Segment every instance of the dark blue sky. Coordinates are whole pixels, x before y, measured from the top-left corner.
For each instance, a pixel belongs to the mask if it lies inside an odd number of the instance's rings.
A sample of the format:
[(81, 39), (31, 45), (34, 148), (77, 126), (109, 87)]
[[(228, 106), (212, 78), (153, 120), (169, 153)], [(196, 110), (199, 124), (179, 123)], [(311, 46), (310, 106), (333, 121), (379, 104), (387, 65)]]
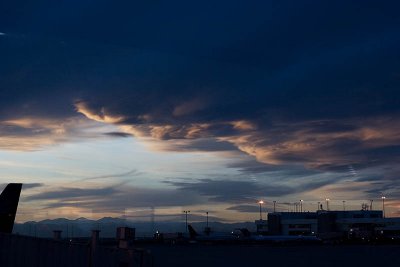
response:
[[(174, 181), (158, 178), (162, 185), (208, 197), (210, 201), (238, 204), (248, 199), (273, 196), (292, 197), (296, 194), (310, 194), (318, 198), (314, 191), (329, 192), (328, 186), (345, 187), (342, 181), (351, 182), (358, 198), (374, 198), (386, 193), (399, 198), (397, 177), (400, 152), (400, 51), (400, 4), (396, 1), (239, 1), (144, 1), (47, 1), (14, 1), (0, 4), (0, 149), (7, 151), (46, 150), (48, 146), (59, 146), (107, 137), (116, 140), (126, 137), (153, 143), (152, 148), (170, 152), (236, 153), (244, 158), (223, 166), (238, 170), (241, 178), (211, 177), (199, 172), (196, 180)], [(50, 189), (31, 197), (31, 201), (54, 195)], [(212, 189), (222, 183), (233, 189), (216, 192)], [(93, 134), (91, 123), (104, 124)], [(270, 181), (279, 182), (268, 187), (263, 184)], [(54, 206), (62, 206), (67, 202), (59, 201)], [(255, 174), (258, 182), (250, 179)], [(110, 195), (120, 191), (112, 189)], [(397, 212), (393, 202), (393, 213)]]

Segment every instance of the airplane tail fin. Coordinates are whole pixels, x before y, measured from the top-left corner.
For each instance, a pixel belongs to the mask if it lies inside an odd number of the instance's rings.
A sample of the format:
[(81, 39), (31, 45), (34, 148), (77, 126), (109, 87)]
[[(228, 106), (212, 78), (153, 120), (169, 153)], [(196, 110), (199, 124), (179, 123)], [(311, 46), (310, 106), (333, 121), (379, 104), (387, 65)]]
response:
[(191, 225), (188, 225), (188, 229), (190, 237), (191, 238), (196, 238), (194, 237), (198, 236), (198, 234)]
[(241, 228), (240, 230), (244, 237), (249, 237), (251, 235), (250, 231), (246, 228)]
[(22, 187), (22, 183), (9, 183), (3, 191), (0, 196), (0, 232), (7, 233), (12, 233), (15, 218), (19, 200), (20, 194)]

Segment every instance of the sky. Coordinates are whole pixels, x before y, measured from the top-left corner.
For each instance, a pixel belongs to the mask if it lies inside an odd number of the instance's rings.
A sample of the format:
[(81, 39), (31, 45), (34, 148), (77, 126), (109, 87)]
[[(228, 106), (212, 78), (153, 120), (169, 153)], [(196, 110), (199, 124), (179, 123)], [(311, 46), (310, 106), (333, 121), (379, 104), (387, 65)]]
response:
[(191, 210), (190, 220), (204, 220), (207, 211), (212, 220), (226, 222), (251, 221), (259, 218), (258, 200), (263, 200), (262, 213), (273, 211), (273, 200), (279, 212), (294, 210), (293, 203), (303, 200), (303, 210), (314, 211), (320, 201), (325, 206), (328, 197), (330, 209), (361, 209), (361, 203), (373, 203), (373, 209), (382, 209), (381, 196), (386, 196), (386, 216), (400, 216), (399, 166), (400, 152), (400, 19), (398, 12), (400, 5), (397, 1), (237, 1), (167, 1), (43, 0), (39, 1), (2, 1), (0, 8), (0, 188), (11, 182), (24, 182), (17, 218), (19, 222), (61, 217), (97, 219), (105, 216), (122, 217), (134, 220), (181, 220), (183, 211)]

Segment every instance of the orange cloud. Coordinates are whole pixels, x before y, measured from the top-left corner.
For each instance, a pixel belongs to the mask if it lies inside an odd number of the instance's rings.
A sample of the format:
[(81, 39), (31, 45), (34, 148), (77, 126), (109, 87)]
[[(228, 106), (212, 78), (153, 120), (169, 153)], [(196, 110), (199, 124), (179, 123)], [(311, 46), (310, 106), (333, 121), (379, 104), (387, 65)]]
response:
[(115, 116), (108, 114), (107, 113), (105, 108), (104, 107), (98, 112), (97, 113), (90, 109), (86, 103), (81, 101), (75, 103), (75, 107), (77, 111), (78, 112), (84, 115), (88, 118), (99, 122), (108, 123), (116, 123), (120, 122), (124, 120), (124, 116)]
[(23, 117), (4, 121), (0, 121), (0, 149), (27, 151), (34, 151), (46, 146), (50, 146), (66, 142), (76, 141), (80, 139), (91, 138), (96, 138), (103, 136), (102, 133), (110, 131), (116, 127), (100, 124), (99, 123), (76, 117), (63, 120), (51, 119), (46, 119), (34, 117)]

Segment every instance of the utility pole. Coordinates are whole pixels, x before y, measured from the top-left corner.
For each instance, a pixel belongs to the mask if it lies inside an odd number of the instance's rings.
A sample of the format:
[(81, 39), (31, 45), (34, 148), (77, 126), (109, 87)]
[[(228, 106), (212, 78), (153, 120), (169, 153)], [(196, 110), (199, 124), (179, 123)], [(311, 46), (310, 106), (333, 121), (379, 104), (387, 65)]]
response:
[(258, 202), (259, 204), (259, 209), (260, 217), (260, 221), (262, 221), (262, 206), (260, 206), (264, 203), (262, 200)]
[(273, 206), (274, 204), (273, 208), (274, 214), (276, 211), (276, 201), (273, 201)]
[(190, 213), (190, 211), (183, 211), (185, 214), (185, 220), (186, 228), (186, 232), (188, 232), (188, 213)]

